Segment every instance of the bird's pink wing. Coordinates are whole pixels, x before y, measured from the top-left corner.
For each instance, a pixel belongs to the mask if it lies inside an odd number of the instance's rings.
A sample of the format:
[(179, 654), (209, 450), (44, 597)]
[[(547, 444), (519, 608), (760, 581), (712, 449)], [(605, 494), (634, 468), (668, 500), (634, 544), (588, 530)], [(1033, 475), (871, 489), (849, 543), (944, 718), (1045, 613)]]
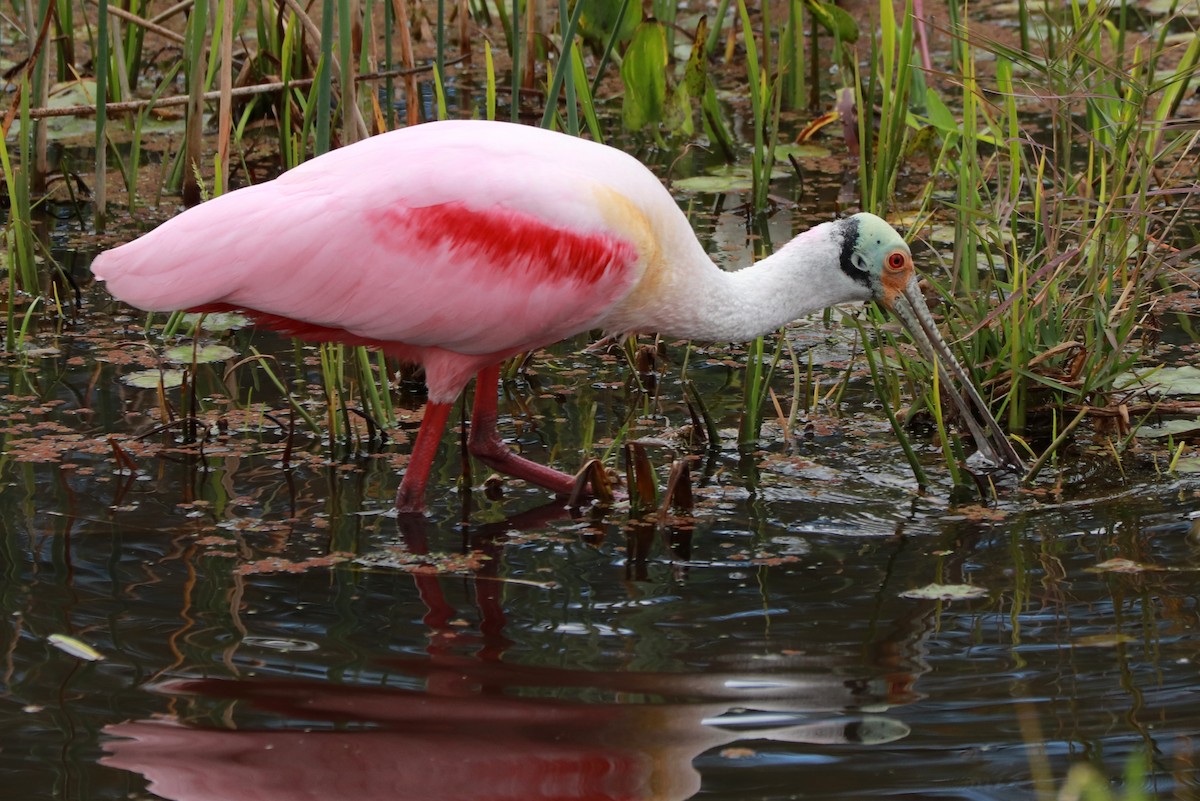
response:
[(377, 137), (316, 159), (271, 182), (230, 193), (180, 215), (144, 237), (98, 257), (92, 268), (115, 296), (143, 309), (242, 307), (295, 328), (350, 341), (399, 344), (478, 355), (513, 352), (547, 344), (590, 327), (635, 284), (644, 266), (634, 242), (610, 222), (588, 158), (612, 159), (605, 175), (625, 170), (641, 183), (654, 176), (615, 150), (518, 126), (498, 126), (501, 141), (481, 142), (474, 128), (442, 127), (435, 136), (419, 127)]

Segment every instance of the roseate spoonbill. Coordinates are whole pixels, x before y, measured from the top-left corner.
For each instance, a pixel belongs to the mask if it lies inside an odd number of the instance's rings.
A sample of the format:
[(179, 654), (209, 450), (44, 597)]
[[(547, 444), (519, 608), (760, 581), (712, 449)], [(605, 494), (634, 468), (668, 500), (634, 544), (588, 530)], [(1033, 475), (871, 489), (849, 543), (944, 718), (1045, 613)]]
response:
[(960, 397), (958, 401), (981, 453), (996, 465), (1019, 465), (1019, 459), (939, 335), (918, 288), (909, 247), (892, 227), (868, 213), (816, 226), (749, 268), (727, 273), (709, 259), (670, 193), (646, 167), (621, 150), (559, 133), (501, 122), (444, 121), (387, 132), (315, 158), (267, 182), (228, 193), (192, 208), (138, 239), (99, 255), (91, 267), (115, 297), (145, 310), (245, 310), (260, 323), (297, 337), (377, 346), (399, 359), (424, 365), (429, 402), (395, 501), (400, 512), (423, 511), (426, 481), (452, 404), (473, 375), (478, 377), (469, 438), (470, 452), (494, 469), (562, 494), (570, 493), (573, 477), (515, 455), (496, 433), (498, 366), (503, 359), (597, 328), (613, 333), (651, 332), (709, 341), (746, 341), (832, 304), (876, 300), (896, 313), (928, 358), (941, 360), (966, 391), (991, 440)]

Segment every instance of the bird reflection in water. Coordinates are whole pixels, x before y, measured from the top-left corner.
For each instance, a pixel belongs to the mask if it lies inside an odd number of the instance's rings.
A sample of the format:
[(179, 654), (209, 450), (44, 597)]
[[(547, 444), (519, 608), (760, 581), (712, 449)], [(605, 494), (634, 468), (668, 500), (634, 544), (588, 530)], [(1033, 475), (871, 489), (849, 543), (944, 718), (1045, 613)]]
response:
[[(150, 688), (175, 700), (190, 699), (198, 710), (211, 710), (214, 701), (228, 704), (225, 728), (213, 727), (211, 713), (110, 724), (102, 764), (144, 775), (153, 794), (174, 801), (297, 801), (301, 799), (355, 798), (359, 801), (623, 800), (686, 799), (700, 791), (701, 778), (693, 760), (710, 750), (744, 742), (740, 755), (753, 756), (755, 742), (880, 744), (906, 737), (908, 726), (885, 713), (888, 708), (914, 701), (918, 643), (924, 630), (920, 616), (907, 620), (871, 648), (873, 665), (848, 655), (784, 655), (746, 660), (746, 667), (698, 673), (605, 672), (524, 665), (503, 661), (505, 616), (496, 573), (500, 559), (488, 559), (475, 577), (480, 648), (471, 656), (451, 652), (440, 635), (450, 635), (455, 612), (445, 600), (438, 576), (415, 575), (432, 633), (428, 657), (379, 660), (386, 673), (424, 679), (424, 691), (382, 686), (357, 686), (305, 679), (173, 679)], [(401, 520), (402, 536), (417, 554), (426, 549), (421, 521)], [(496, 531), (513, 529), (512, 520), (471, 544), (498, 549)], [(630, 546), (644, 548), (645, 532), (630, 532)], [(670, 535), (676, 553), (686, 532)], [(544, 520), (545, 511), (526, 516)]]

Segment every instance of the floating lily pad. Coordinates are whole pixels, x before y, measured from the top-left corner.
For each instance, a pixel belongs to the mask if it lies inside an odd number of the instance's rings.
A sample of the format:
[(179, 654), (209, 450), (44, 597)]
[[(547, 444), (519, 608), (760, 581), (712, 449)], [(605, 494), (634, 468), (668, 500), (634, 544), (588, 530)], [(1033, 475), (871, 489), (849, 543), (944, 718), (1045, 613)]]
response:
[(1136, 436), (1144, 438), (1164, 438), (1168, 437), (1183, 438), (1200, 434), (1200, 418), (1194, 419), (1179, 419), (1167, 420), (1157, 424), (1140, 426), (1133, 432)]
[[(70, 108), (78, 106), (95, 107), (96, 85), (94, 79), (82, 79), (57, 84), (51, 89), (47, 103), (48, 108)], [(49, 117), (44, 120), (47, 137), (52, 140), (62, 140), (95, 137), (95, 115)], [(142, 121), (141, 129), (142, 135), (154, 132), (182, 131), (184, 126), (183, 115), (179, 114), (176, 119), (160, 119), (148, 113)], [(14, 136), (19, 130), (21, 121), (15, 120), (11, 129)]]
[(202, 329), (211, 333), (222, 333), (251, 326), (252, 321), (244, 315), (236, 312), (215, 312), (203, 314), (193, 313), (184, 315), (183, 320), (188, 326), (193, 325), (203, 316)]
[(1158, 384), (1158, 391), (1168, 395), (1200, 395), (1200, 367), (1190, 366), (1164, 368), (1158, 371), (1153, 378), (1154, 382)]
[[(930, 232), (928, 239), (934, 243), (945, 244), (954, 244), (956, 240), (956, 231), (954, 226), (944, 225), (946, 226), (935, 226)], [(998, 231), (1001, 241), (1005, 243), (1011, 243), (1014, 238), (1013, 233), (1007, 229)]]
[(1142, 563), (1122, 558), (1113, 558), (1086, 569), (1090, 572), (1135, 573), (1158, 572), (1165, 569), (1160, 566)]
[[(673, 187), (687, 191), (711, 193), (739, 192), (750, 191), (753, 187), (751, 168), (747, 166), (727, 166), (716, 170), (706, 175), (698, 175), (673, 181)], [(787, 176), (787, 171), (777, 169), (772, 171), (771, 179), (780, 178)]]
[(1175, 473), (1194, 474), (1200, 474), (1200, 456), (1191, 456), (1193, 457), (1182, 458), (1175, 464)]
[(921, 600), (941, 600), (946, 601), (979, 599), (985, 597), (989, 594), (987, 589), (976, 585), (956, 584), (939, 584), (935, 583), (901, 593), (899, 597)]
[(1167, 367), (1145, 373), (1144, 378), (1133, 374), (1125, 374), (1117, 378), (1116, 386), (1121, 387), (1143, 382), (1149, 385), (1156, 394), (1165, 395), (1200, 395), (1200, 368), (1192, 366)]
[[(1020, 4), (1016, 2), (1003, 2), (989, 7), (987, 11), (989, 19), (1012, 19), (1018, 16), (1020, 9)], [(1029, 11), (1036, 13), (1040, 13), (1040, 9), (1033, 8)]]
[(830, 149), (817, 145), (804, 143), (806, 144), (790, 144), (777, 146), (775, 150), (776, 158), (786, 164), (788, 154), (798, 159), (809, 158), (824, 158), (833, 154)]
[(167, 389), (178, 387), (182, 385), (184, 377), (184, 372), (180, 370), (156, 370), (152, 369), (132, 372), (123, 376), (121, 380), (127, 385), (144, 389), (156, 389), (160, 384), (160, 379), (163, 387)]
[(1195, 17), (1200, 16), (1200, 1), (1196, 0), (1149, 0), (1143, 7), (1146, 12), (1154, 16), (1163, 16), (1169, 14), (1185, 17)]
[(26, 357), (31, 358), (38, 358), (58, 356), (61, 355), (61, 351), (57, 348), (50, 346), (38, 346), (30, 344), (23, 347), (20, 352)]
[(237, 356), (236, 351), (226, 345), (212, 344), (195, 347), (188, 345), (183, 345), (170, 348), (164, 353), (164, 357), (167, 361), (186, 364), (196, 363), (196, 364), (226, 361)]

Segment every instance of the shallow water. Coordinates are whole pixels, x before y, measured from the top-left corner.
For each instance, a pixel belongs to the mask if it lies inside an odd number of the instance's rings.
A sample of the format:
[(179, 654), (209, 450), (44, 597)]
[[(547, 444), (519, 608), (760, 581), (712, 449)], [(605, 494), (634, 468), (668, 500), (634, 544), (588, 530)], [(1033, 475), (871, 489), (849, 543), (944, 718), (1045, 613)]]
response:
[[(851, 477), (838, 482), (835, 505), (816, 497), (795, 515), (804, 486), (773, 477), (753, 501), (740, 493), (703, 513), (692, 531), (582, 524), (551, 508), (463, 531), (434, 520), (421, 530), (377, 513), (386, 503), (343, 487), (340, 501), (305, 500), (291, 523), (266, 508), (278, 481), (232, 478), (238, 490), (262, 500), (238, 511), (278, 525), (222, 529), (231, 535), (218, 552), (173, 505), (170, 476), (135, 511), (108, 516), (97, 488), (43, 479), (37, 470), (34, 487), (4, 493), (6, 659), (1, 758), (8, 798), (226, 798), (863, 798), (1010, 798), (1030, 796), (1030, 745), (1044, 749), (1055, 777), (1074, 761), (1092, 759), (1116, 773), (1134, 750), (1153, 753), (1156, 788), (1166, 797), (1195, 797), (1193, 742), (1200, 704), (1195, 688), (1197, 534), (1200, 499), (1181, 487), (1162, 485), (1104, 500), (1043, 504), (995, 521), (941, 509), (936, 503), (879, 499), (878, 484)], [(336, 551), (456, 549), (463, 539), (488, 558), (469, 574), (442, 577), (346, 564), (294, 574), (233, 571), (250, 554), (300, 558)], [(982, 600), (943, 603), (899, 597), (934, 580), (971, 583), (989, 591)], [(72, 634), (107, 657), (87, 663), (47, 645), (54, 632)], [(1096, 564), (1120, 557), (1158, 567), (1158, 572), (1095, 572)]]

